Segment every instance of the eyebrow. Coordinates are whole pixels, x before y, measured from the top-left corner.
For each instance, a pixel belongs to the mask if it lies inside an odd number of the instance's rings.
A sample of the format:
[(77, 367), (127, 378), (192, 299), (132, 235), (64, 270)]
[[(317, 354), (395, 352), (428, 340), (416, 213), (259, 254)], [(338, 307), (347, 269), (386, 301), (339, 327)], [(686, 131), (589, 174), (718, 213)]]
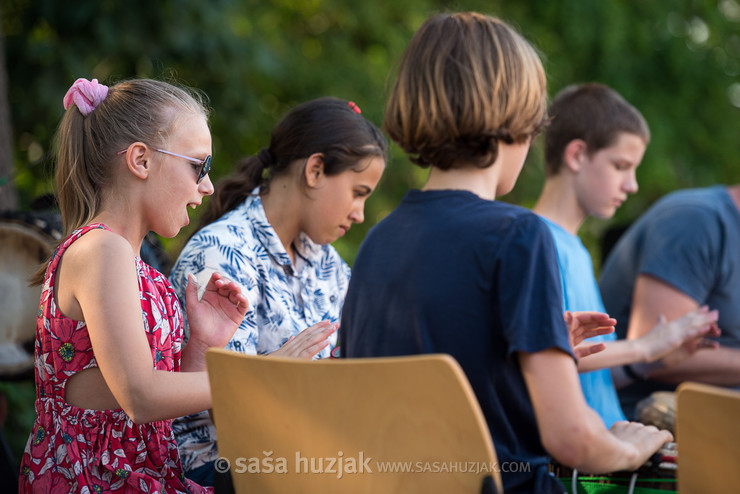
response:
[[(614, 159), (613, 160), (614, 163), (623, 164), (631, 166), (634, 166), (635, 164), (631, 159), (627, 158), (618, 157)], [(639, 162), (637, 164), (638, 165), (641, 163)]]

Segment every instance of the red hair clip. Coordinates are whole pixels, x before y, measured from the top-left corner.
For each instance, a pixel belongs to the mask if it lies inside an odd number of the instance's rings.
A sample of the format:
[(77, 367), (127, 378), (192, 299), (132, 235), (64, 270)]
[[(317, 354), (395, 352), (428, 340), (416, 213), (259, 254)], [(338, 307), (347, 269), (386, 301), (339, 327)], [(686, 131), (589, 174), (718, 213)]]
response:
[(362, 113), (360, 108), (359, 107), (355, 102), (349, 100), (348, 105), (355, 113), (360, 114)]

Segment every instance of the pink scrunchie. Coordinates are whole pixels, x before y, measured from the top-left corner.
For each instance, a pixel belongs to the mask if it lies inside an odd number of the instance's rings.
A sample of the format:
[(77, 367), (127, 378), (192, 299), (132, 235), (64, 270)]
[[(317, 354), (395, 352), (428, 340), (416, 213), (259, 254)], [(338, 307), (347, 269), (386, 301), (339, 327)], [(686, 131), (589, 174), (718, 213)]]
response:
[(72, 85), (65, 95), (63, 101), (64, 109), (67, 109), (74, 103), (82, 115), (87, 115), (95, 109), (106, 97), (108, 93), (108, 87), (98, 83), (98, 79), (89, 80), (82, 78), (78, 78)]

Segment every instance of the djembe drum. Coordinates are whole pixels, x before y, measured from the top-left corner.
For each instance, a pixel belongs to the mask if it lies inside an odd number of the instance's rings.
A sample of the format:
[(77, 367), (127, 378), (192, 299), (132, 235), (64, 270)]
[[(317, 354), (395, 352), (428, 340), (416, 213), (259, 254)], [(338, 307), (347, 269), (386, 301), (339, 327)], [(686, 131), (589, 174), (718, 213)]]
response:
[(675, 392), (669, 391), (656, 391), (651, 394), (637, 403), (636, 408), (636, 419), (640, 422), (649, 425), (653, 425), (658, 428), (668, 430), (673, 433), (675, 432), (676, 408), (676, 396)]
[(33, 341), (35, 337), (36, 320), (41, 290), (40, 286), (29, 286), (29, 280), (34, 273), (50, 256), (53, 248), (61, 235), (55, 223), (44, 218), (42, 214), (26, 213), (14, 211), (0, 212), (0, 315), (0, 379), (13, 379), (29, 377), (33, 368)]
[(607, 494), (653, 494), (671, 492), (676, 492), (677, 488), (676, 479), (678, 451), (676, 443), (668, 443), (651, 457), (644, 465), (634, 472), (623, 471), (597, 475), (585, 474), (556, 463), (552, 464), (550, 470), (566, 487), (568, 493)]

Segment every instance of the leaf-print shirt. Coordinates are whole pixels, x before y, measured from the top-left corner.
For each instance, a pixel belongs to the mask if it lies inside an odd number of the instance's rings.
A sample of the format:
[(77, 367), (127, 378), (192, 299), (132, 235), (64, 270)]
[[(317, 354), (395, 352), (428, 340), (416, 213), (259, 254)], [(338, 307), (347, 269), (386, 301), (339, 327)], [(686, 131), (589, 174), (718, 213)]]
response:
[[(136, 425), (122, 409), (110, 410), (94, 410), (78, 408), (65, 401), (65, 384), (74, 373), (98, 366), (85, 322), (73, 320), (63, 315), (56, 305), (53, 295), (58, 265), (66, 249), (82, 235), (96, 228), (108, 229), (103, 224), (95, 223), (78, 229), (60, 245), (51, 258), (45, 275), (37, 320), (35, 347), (36, 418), (21, 463), (20, 492), (80, 493), (109, 492), (164, 492), (187, 493), (211, 492), (184, 477), (170, 420)], [(138, 277), (143, 322), (151, 351), (153, 368), (163, 371), (177, 372), (180, 368), (182, 333), (182, 311), (171, 285), (163, 275), (137, 257), (135, 261)]]
[[(290, 337), (323, 320), (339, 321), (351, 270), (332, 246), (316, 244), (303, 233), (295, 246), (296, 264), (292, 263), (276, 232), (267, 220), (257, 188), (241, 205), (194, 234), (184, 248), (172, 269), (169, 279), (183, 302), (188, 274), (194, 274), (203, 288), (213, 272), (219, 272), (240, 285), (249, 302), (249, 310), (226, 349), (249, 354), (268, 354), (280, 348)], [(187, 472), (218, 459), (214, 424), (206, 412), (174, 420), (174, 428), (184, 467)], [(322, 350), (318, 358), (328, 357), (336, 339), (334, 334), (330, 346)]]

